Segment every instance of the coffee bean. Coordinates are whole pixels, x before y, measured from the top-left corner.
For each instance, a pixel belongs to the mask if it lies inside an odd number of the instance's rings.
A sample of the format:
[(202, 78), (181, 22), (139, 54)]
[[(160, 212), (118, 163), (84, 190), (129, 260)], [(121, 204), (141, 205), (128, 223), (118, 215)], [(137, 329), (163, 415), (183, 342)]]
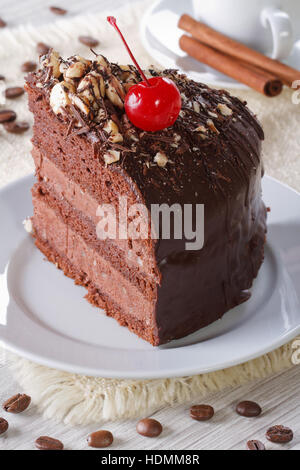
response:
[(92, 37), (88, 36), (79, 36), (79, 42), (80, 42), (85, 45), (89, 47), (96, 47), (99, 43), (100, 42), (96, 39)]
[(111, 432), (106, 430), (100, 430), (90, 434), (87, 439), (88, 444), (90, 447), (97, 448), (102, 448), (109, 447), (113, 442), (113, 436)]
[(236, 412), (240, 415), (246, 417), (256, 417), (260, 415), (262, 411), (261, 407), (256, 403), (251, 401), (241, 401), (236, 407)]
[(255, 440), (252, 440), (248, 441), (246, 446), (247, 450), (255, 450), (259, 451), (266, 450), (264, 445), (261, 441)]
[(27, 131), (30, 127), (28, 123), (24, 121), (20, 122), (10, 122), (4, 123), (5, 130), (10, 133), (15, 134), (21, 134)]
[(17, 116), (15, 112), (7, 109), (8, 110), (1, 110), (0, 113), (0, 124), (8, 122), (13, 121), (15, 120)]
[(6, 432), (9, 426), (7, 421), (3, 418), (0, 417), (0, 435)]
[(270, 441), (274, 443), (287, 443), (293, 440), (293, 432), (290, 428), (282, 426), (283, 425), (275, 425), (267, 430), (266, 434), (266, 438)]
[(2, 28), (6, 27), (7, 23), (1, 18), (0, 19), (0, 28)]
[(195, 405), (190, 408), (190, 415), (192, 419), (199, 421), (206, 421), (211, 419), (214, 415), (214, 408), (208, 405)]
[(50, 6), (49, 8), (52, 13), (59, 15), (65, 15), (67, 12), (68, 11), (62, 8), (53, 6)]
[(22, 87), (10, 87), (5, 90), (5, 97), (9, 99), (13, 99), (18, 97), (24, 94), (24, 88)]
[(64, 446), (62, 442), (56, 439), (46, 436), (42, 436), (37, 439), (36, 438), (35, 444), (36, 448), (40, 450), (63, 450)]
[(10, 398), (5, 402), (2, 404), (4, 410), (11, 413), (20, 413), (27, 409), (31, 401), (31, 399), (28, 395), (24, 394), (16, 394)]
[(40, 42), (39, 42), (36, 47), (37, 53), (40, 55), (46, 55), (49, 51), (52, 48), (44, 43)]
[(147, 418), (141, 420), (137, 423), (136, 428), (137, 432), (142, 435), (148, 437), (156, 437), (160, 435), (163, 429), (161, 423), (154, 419)]
[(37, 64), (35, 62), (31, 61), (26, 61), (28, 62), (23, 63), (21, 67), (21, 70), (24, 72), (32, 72), (36, 70), (37, 66)]

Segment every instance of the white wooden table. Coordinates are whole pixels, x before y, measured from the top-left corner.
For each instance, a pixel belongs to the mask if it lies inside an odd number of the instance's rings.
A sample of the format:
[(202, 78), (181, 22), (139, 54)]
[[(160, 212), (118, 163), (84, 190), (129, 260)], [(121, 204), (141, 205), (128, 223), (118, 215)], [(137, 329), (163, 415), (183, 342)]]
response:
[[(147, 439), (137, 434), (135, 430), (136, 421), (132, 420), (105, 424), (102, 428), (108, 429), (114, 434), (115, 440), (111, 449), (123, 450), (127, 449), (168, 450), (202, 450), (206, 449), (231, 450), (243, 450), (248, 439), (259, 439), (266, 443), (267, 449), (289, 449), (300, 450), (300, 377), (299, 368), (295, 368), (274, 377), (229, 391), (215, 394), (205, 401), (215, 407), (215, 416), (210, 422), (204, 423), (196, 422), (189, 417), (189, 405), (170, 408), (165, 408), (153, 415), (164, 425), (164, 431), (158, 439)], [(0, 415), (6, 418), (10, 424), (10, 428), (4, 435), (0, 436), (0, 450), (22, 449), (33, 449), (35, 439), (41, 435), (50, 435), (63, 441), (66, 449), (88, 449), (86, 442), (87, 435), (95, 430), (95, 426), (78, 427), (74, 428), (43, 419), (35, 407), (31, 406), (27, 411), (19, 415), (13, 415), (0, 411)], [(265, 432), (268, 427), (275, 424), (281, 424), (291, 427), (296, 435), (290, 444), (283, 446), (268, 443), (265, 438)], [(5, 364), (0, 359), (0, 399), (1, 403), (7, 398), (20, 391), (9, 370), (9, 364)], [(249, 399), (259, 402), (263, 408), (263, 413), (259, 418), (249, 419), (238, 416), (234, 410), (235, 404), (242, 399)]]
[[(203, 424), (189, 419), (189, 405), (163, 409), (154, 415), (164, 425), (164, 433), (157, 439), (148, 439), (138, 435), (135, 430), (135, 421), (108, 423), (103, 427), (112, 431), (116, 438), (112, 449), (163, 449), (180, 450), (189, 449), (193, 450), (210, 449), (244, 449), (246, 440), (257, 439), (267, 442), (264, 436), (267, 427), (276, 424), (282, 424), (290, 427), (296, 432), (293, 442), (283, 447), (267, 444), (268, 449), (300, 449), (300, 375), (298, 367), (273, 377), (230, 391), (216, 394), (205, 401), (215, 407), (216, 413), (212, 421)], [(51, 421), (45, 421), (33, 405), (24, 414), (12, 415), (0, 411), (0, 416), (7, 418), (10, 424), (9, 431), (0, 437), (0, 449), (34, 449), (34, 440), (41, 435), (50, 435), (63, 441), (67, 449), (87, 449), (86, 436), (95, 430), (95, 426), (71, 428)], [(34, 0), (0, 0), (0, 16), (12, 26), (28, 23), (39, 24), (49, 22), (58, 17), (49, 12), (47, 6), (52, 5), (64, 7), (69, 10), (68, 15), (78, 14), (87, 9), (97, 11), (110, 7), (115, 9), (134, 0), (74, 0), (70, 1)], [(8, 364), (0, 350), (0, 402), (20, 391), (11, 374)], [(256, 419), (248, 419), (237, 416), (233, 408), (238, 400), (250, 399), (260, 403), (264, 411), (263, 415)]]

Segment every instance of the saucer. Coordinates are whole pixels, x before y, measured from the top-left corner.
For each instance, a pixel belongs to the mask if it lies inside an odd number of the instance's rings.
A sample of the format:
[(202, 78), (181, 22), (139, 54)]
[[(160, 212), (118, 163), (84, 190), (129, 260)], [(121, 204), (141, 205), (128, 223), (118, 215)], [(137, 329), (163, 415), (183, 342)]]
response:
[[(227, 76), (201, 63), (190, 57), (179, 48), (178, 42), (180, 37), (184, 32), (176, 27), (178, 19), (184, 12), (195, 17), (192, 0), (187, 0), (184, 2), (179, 2), (172, 0), (159, 0), (152, 5), (146, 12), (142, 20), (141, 25), (140, 32), (143, 44), (148, 53), (164, 68), (175, 68), (188, 75), (191, 79), (217, 87), (225, 88), (244, 89), (249, 89), (246, 85), (242, 84)], [(292, 53), (284, 63), (296, 69), (300, 69), (300, 38), (295, 43)]]

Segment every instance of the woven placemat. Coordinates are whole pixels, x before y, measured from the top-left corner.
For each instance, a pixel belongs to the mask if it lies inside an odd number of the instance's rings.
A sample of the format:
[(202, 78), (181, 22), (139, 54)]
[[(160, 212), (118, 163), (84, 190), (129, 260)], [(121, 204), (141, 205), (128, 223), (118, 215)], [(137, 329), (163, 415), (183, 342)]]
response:
[[(33, 400), (47, 416), (73, 424), (83, 424), (130, 417), (150, 413), (164, 405), (189, 401), (196, 397), (203, 397), (212, 392), (240, 385), (252, 380), (265, 377), (300, 362), (300, 337), (271, 353), (242, 365), (213, 373), (184, 378), (146, 381), (118, 380), (86, 377), (67, 373), (47, 368), (15, 356), (13, 362), (16, 375), (25, 392), (31, 395)], [(42, 41), (54, 47), (65, 57), (77, 53), (89, 57), (89, 50), (78, 42), (78, 32), (100, 38), (101, 44), (98, 50), (112, 60), (127, 64), (128, 58), (118, 39), (105, 20), (107, 13), (103, 13), (75, 17), (71, 19), (61, 19), (54, 23), (38, 28), (29, 26), (11, 30), (7, 29), (0, 32), (0, 69), (7, 78), (7, 85), (23, 85), (23, 75), (19, 69), (23, 62), (37, 58), (35, 50), (36, 43)], [(292, 101), (292, 91), (286, 89), (280, 97), (272, 100), (251, 91), (232, 92), (248, 102), (252, 110), (257, 114), (263, 125), (266, 135), (264, 146), (264, 160), (267, 173), (300, 191), (300, 108)], [(30, 131), (22, 136), (16, 136), (0, 130), (1, 144), (0, 175), (0, 186), (32, 172), (34, 168), (31, 156)], [(145, 1), (118, 11), (119, 24), (126, 33), (129, 42), (135, 46), (135, 52), (141, 61), (142, 66), (157, 65), (142, 47), (138, 34), (137, 23), (150, 2)], [(22, 119), (32, 122), (32, 118), (27, 108), (25, 96), (11, 105)]]
[(257, 379), (261, 379), (296, 365), (300, 363), (300, 337), (292, 342), (270, 353), (249, 362), (221, 371), (189, 377), (138, 381), (97, 378), (78, 375), (52, 369), (42, 366), (13, 355), (13, 370), (18, 381), (26, 393), (30, 395), (35, 403), (46, 418), (50, 418), (73, 425), (97, 423), (119, 419), (124, 419), (149, 415), (166, 405), (171, 406), (178, 403), (187, 403), (196, 398), (203, 399), (212, 393), (239, 386)]

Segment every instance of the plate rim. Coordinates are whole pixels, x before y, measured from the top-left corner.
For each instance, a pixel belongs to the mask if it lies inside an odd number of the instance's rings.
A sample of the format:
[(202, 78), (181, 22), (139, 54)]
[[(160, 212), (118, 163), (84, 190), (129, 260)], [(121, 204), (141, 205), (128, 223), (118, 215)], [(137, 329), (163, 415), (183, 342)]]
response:
[(89, 368), (82, 366), (74, 366), (66, 362), (58, 362), (53, 359), (49, 359), (42, 357), (37, 358), (35, 354), (13, 345), (8, 341), (1, 339), (1, 331), (2, 325), (0, 325), (0, 344), (8, 351), (21, 357), (21, 359), (25, 359), (42, 366), (68, 373), (93, 377), (98, 378), (106, 378), (124, 380), (122, 379), (135, 380), (150, 380), (174, 378), (178, 378), (206, 374), (228, 369), (249, 362), (272, 352), (296, 338), (300, 333), (300, 325), (292, 330), (272, 345), (272, 348), (267, 347), (263, 348), (255, 353), (249, 355), (245, 355), (238, 359), (226, 362), (223, 366), (212, 366), (199, 369), (196, 367), (187, 369), (183, 368), (166, 374), (164, 371), (156, 371), (146, 375), (141, 372), (129, 372), (125, 373), (120, 371), (115, 371), (111, 374), (105, 370), (97, 371), (93, 368)]
[[(299, 325), (294, 327), (289, 331), (281, 336), (275, 341), (265, 347), (261, 347), (256, 351), (250, 354), (245, 354), (236, 359), (228, 360), (217, 365), (211, 365), (199, 368), (195, 366), (173, 369), (167, 373), (166, 370), (153, 369), (149, 373), (144, 373), (140, 371), (127, 372), (122, 370), (108, 371), (99, 367), (96, 371), (94, 367), (90, 368), (80, 365), (74, 365), (64, 361), (59, 361), (56, 359), (44, 357), (44, 355), (40, 356), (36, 353), (12, 343), (5, 335), (5, 326), (0, 325), (0, 344), (3, 344), (4, 348), (24, 358), (44, 366), (64, 371), (81, 375), (87, 375), (95, 377), (144, 380), (187, 376), (207, 373), (219, 370), (223, 370), (252, 360), (265, 354), (275, 350), (293, 339), (300, 333), (300, 320)], [(31, 174), (8, 184), (1, 188), (0, 193), (11, 190), (16, 185), (20, 185), (25, 184), (33, 178), (33, 174)], [(265, 175), (265, 178), (283, 187), (287, 190), (291, 191), (300, 198), (300, 193), (295, 189), (271, 176)], [(171, 349), (153, 349), (162, 353)]]

